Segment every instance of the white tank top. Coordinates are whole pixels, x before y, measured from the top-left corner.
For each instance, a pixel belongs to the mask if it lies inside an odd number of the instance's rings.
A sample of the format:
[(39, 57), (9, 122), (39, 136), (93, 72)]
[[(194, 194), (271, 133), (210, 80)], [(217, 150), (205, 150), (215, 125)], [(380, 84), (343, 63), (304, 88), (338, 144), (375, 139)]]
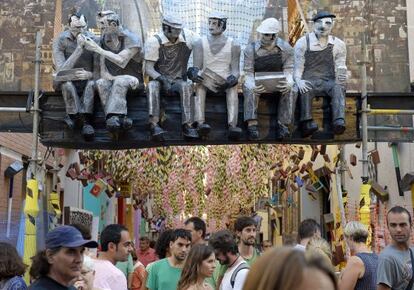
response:
[(216, 54), (213, 54), (210, 49), (210, 46), (206, 35), (202, 37), (203, 55), (203, 67), (208, 68), (219, 75), (225, 79), (230, 75), (231, 53), (233, 39), (227, 37), (227, 41), (223, 48)]

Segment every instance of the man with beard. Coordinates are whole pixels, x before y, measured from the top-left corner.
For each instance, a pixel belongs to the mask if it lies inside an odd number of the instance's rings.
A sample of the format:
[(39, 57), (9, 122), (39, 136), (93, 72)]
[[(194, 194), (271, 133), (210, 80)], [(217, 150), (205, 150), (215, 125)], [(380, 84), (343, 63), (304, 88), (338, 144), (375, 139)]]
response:
[(410, 239), (412, 228), (412, 221), (410, 212), (406, 209), (399, 206), (395, 206), (388, 211), (387, 218), (387, 226), (392, 239), (391, 244), (386, 247), (380, 254), (378, 259), (377, 278), (377, 290), (386, 290), (390, 289), (401, 290), (405, 289), (410, 290), (414, 289), (414, 277), (413, 273), (414, 269), (414, 265), (413, 248), (410, 248)]
[(197, 129), (200, 136), (206, 136), (210, 130), (210, 126), (205, 123), (205, 103), (208, 86), (201, 75), (202, 71), (211, 71), (214, 75), (213, 79), (221, 84), (208, 88), (217, 92), (224, 92), (226, 95), (229, 139), (239, 139), (242, 133), (241, 128), (237, 127), (238, 117), (238, 96), (237, 87), (239, 75), (240, 45), (231, 38), (224, 35), (227, 23), (227, 17), (216, 12), (209, 15), (208, 22), (210, 35), (204, 36), (195, 43), (193, 51), (193, 67), (188, 69), (188, 76), (192, 81), (196, 83), (196, 89), (194, 121), (197, 123)]
[(330, 98), (332, 117), (332, 130), (335, 135), (343, 134), (345, 130), (345, 87), (347, 78), (346, 55), (346, 46), (344, 42), (338, 38), (330, 35), (334, 24), (335, 15), (326, 11), (319, 11), (313, 18), (314, 26), (314, 30), (297, 41), (294, 48), (295, 52), (294, 78), (300, 93), (300, 118), (302, 133), (303, 137), (308, 137), (318, 130), (318, 126), (314, 121), (312, 115), (312, 100), (314, 96), (326, 95)]
[(191, 245), (191, 233), (184, 229), (175, 229), (171, 240), (169, 244), (169, 249), (171, 256), (160, 260), (153, 263), (149, 272), (146, 283), (146, 287), (150, 290), (176, 290), (186, 258), (189, 252)]
[(254, 263), (259, 256), (259, 252), (255, 246), (256, 240), (257, 224), (255, 220), (251, 217), (243, 216), (244, 217), (239, 217), (236, 221), (234, 226), (236, 234), (239, 240), (238, 249), (241, 256), (250, 266)]
[(223, 266), (227, 268), (222, 279), (221, 278), (217, 284), (221, 285), (220, 286), (219, 290), (229, 290), (234, 289), (239, 290), (243, 289), (243, 286), (246, 278), (249, 271), (249, 266), (246, 262), (240, 255), (238, 249), (237, 244), (231, 232), (227, 230), (222, 230), (214, 234), (209, 241), (209, 243), (214, 249), (216, 258), (220, 263)]

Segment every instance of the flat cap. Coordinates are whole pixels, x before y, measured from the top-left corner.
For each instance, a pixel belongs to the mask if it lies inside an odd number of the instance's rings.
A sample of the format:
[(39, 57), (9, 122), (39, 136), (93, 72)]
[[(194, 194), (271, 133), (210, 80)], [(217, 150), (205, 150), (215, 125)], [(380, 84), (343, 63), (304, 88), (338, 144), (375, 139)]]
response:
[(312, 21), (314, 21), (314, 22), (318, 20), (318, 19), (327, 18), (335, 18), (337, 17), (333, 14), (327, 11), (319, 11), (314, 17), (313, 15)]
[(228, 19), (228, 17), (224, 14), (220, 12), (215, 11), (217, 12), (213, 12), (208, 16), (209, 20), (210, 18), (213, 19)]
[(172, 15), (164, 15), (162, 19), (162, 24), (164, 24), (169, 26), (173, 28), (181, 29), (183, 28), (183, 24), (181, 19)]

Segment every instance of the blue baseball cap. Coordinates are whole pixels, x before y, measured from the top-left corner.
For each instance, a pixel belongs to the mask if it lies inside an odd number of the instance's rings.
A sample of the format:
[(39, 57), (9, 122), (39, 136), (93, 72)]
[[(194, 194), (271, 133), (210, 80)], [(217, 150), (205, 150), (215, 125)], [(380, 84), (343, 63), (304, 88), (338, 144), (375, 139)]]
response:
[(49, 232), (46, 237), (46, 248), (51, 249), (61, 247), (74, 248), (82, 246), (90, 248), (97, 248), (98, 244), (96, 241), (83, 239), (81, 232), (72, 226), (65, 225), (56, 228)]

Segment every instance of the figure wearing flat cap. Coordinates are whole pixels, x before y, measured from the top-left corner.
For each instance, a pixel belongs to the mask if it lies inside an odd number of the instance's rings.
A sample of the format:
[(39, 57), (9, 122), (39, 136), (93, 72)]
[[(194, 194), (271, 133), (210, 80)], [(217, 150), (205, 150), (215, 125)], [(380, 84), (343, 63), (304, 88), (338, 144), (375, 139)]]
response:
[(238, 96), (237, 87), (239, 75), (240, 45), (233, 40), (223, 34), (226, 28), (227, 17), (219, 13), (212, 13), (208, 18), (209, 29), (210, 35), (204, 36), (198, 41), (195, 44), (193, 52), (193, 67), (189, 68), (188, 75), (191, 80), (196, 83), (195, 113), (194, 120), (197, 124), (198, 133), (202, 136), (209, 134), (210, 128), (205, 122), (205, 103), (207, 90), (209, 89), (215, 92), (226, 92), (229, 138), (232, 139), (239, 139), (242, 133), (241, 128), (237, 127), (238, 117)]
[(116, 132), (122, 129), (127, 130), (131, 128), (133, 123), (131, 119), (127, 117), (127, 101), (126, 97), (128, 92), (143, 88), (142, 63), (142, 58), (141, 54), (142, 48), (142, 44), (140, 38), (135, 34), (122, 27), (119, 17), (114, 11), (103, 11), (98, 14), (98, 21), (102, 31), (100, 45), (90, 42), (86, 42), (85, 48), (100, 55), (100, 69), (101, 73), (100, 78), (96, 83), (100, 98), (106, 117), (106, 126), (109, 131)]
[[(244, 119), (247, 123), (248, 127), (247, 131), (249, 140), (257, 140), (259, 136), (257, 113), (259, 98), (262, 93), (275, 93), (280, 94), (278, 105), (278, 126), (276, 136), (279, 139), (288, 137), (290, 134), (288, 127), (292, 122), (297, 93), (292, 88), (294, 84), (292, 73), (293, 73), (294, 52), (292, 47), (285, 41), (278, 37), (280, 29), (280, 25), (278, 20), (274, 18), (268, 18), (263, 21), (257, 29), (260, 39), (247, 46), (244, 52), (244, 69), (246, 77), (243, 87), (244, 101)], [(262, 85), (256, 82), (255, 76), (259, 74), (266, 76), (276, 75), (284, 78), (274, 81), (274, 85), (266, 88)]]
[(312, 106), (312, 98), (317, 95), (326, 95), (330, 97), (331, 101), (332, 121), (333, 121), (332, 128), (334, 134), (342, 134), (345, 130), (345, 85), (347, 77), (346, 58), (346, 46), (344, 42), (338, 38), (330, 35), (334, 24), (335, 15), (325, 11), (320, 11), (312, 19), (314, 23), (313, 32), (309, 33), (298, 40), (295, 46), (295, 59), (294, 78), (300, 93), (300, 118), (303, 138), (309, 136), (318, 130), (318, 126), (313, 120), (311, 112)]
[(64, 120), (68, 127), (73, 130), (79, 125), (83, 126), (81, 132), (86, 139), (94, 137), (94, 129), (91, 125), (93, 110), (94, 87), (95, 83), (93, 79), (94, 74), (99, 66), (95, 67), (93, 54), (84, 48), (84, 41), (86, 37), (92, 41), (98, 41), (96, 36), (86, 30), (87, 24), (85, 16), (79, 13), (74, 13), (69, 16), (69, 29), (61, 33), (53, 42), (53, 59), (56, 70), (56, 75), (54, 81), (55, 90), (61, 90), (65, 105), (67, 115)]
[(183, 29), (181, 20), (168, 15), (163, 17), (162, 24), (162, 32), (148, 39), (145, 45), (145, 56), (146, 64), (145, 69), (151, 80), (148, 85), (148, 99), (149, 119), (151, 136), (155, 140), (163, 141), (165, 132), (159, 124), (162, 116), (160, 114), (160, 98), (162, 94), (167, 96), (176, 93), (180, 95), (181, 100), (182, 130), (183, 134), (186, 138), (195, 139), (199, 137), (196, 129), (192, 127), (193, 119), (192, 94), (193, 92), (191, 83), (187, 82), (187, 66), (189, 57), (191, 53), (196, 35), (187, 29)]

